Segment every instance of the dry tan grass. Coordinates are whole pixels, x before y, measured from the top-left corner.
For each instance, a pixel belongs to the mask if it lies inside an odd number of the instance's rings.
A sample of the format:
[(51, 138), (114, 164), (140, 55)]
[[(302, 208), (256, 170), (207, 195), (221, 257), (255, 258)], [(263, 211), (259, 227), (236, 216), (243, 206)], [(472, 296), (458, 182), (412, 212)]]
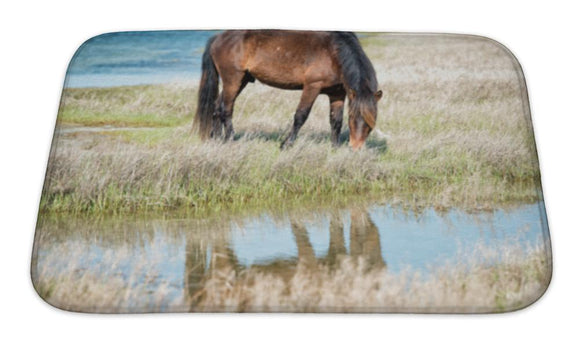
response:
[[(427, 149), (406, 156), (400, 153), (383, 153), (372, 149), (353, 153), (347, 148), (334, 150), (326, 143), (303, 136), (291, 150), (279, 151), (278, 143), (258, 138), (240, 140), (230, 144), (189, 142), (185, 130), (172, 132), (171, 140), (164, 140), (152, 146), (144, 146), (105, 135), (87, 136), (62, 141), (50, 163), (41, 209), (51, 211), (126, 211), (183, 208), (200, 212), (210, 210), (219, 205), (233, 209), (249, 205), (259, 206), (284, 203), (290, 204), (311, 201), (342, 202), (363, 194), (371, 198), (443, 207), (490, 208), (503, 204), (517, 202), (532, 202), (538, 199), (537, 168), (521, 159), (527, 152), (521, 145), (506, 141), (481, 144), (468, 135), (451, 132), (446, 137), (455, 137), (446, 148), (441, 144), (447, 140), (433, 139)], [(414, 151), (423, 144), (419, 141), (414, 144)], [(408, 201), (409, 197), (415, 197), (413, 202)]]

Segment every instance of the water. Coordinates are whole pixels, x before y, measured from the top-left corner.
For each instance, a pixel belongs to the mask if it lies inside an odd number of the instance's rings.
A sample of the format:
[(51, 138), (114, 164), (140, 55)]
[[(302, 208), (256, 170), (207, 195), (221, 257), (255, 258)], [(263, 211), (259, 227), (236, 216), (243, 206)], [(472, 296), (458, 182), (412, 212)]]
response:
[(105, 34), (90, 39), (80, 47), (69, 65), (66, 78), (65, 87), (101, 87), (182, 82), (193, 82), (198, 80), (201, 70), (201, 58), (207, 39), (218, 32), (212, 31), (152, 31), (150, 32), (125, 32)]
[(81, 219), (43, 218), (39, 224), (37, 258), (39, 269), (47, 266), (58, 274), (58, 269), (79, 272), (119, 275), (135, 284), (144, 284), (153, 290), (162, 284), (167, 285), (173, 297), (180, 298), (186, 293), (195, 293), (202, 285), (204, 277), (211, 271), (227, 265), (236, 270), (258, 269), (275, 274), (295, 271), (298, 262), (308, 262), (333, 266), (345, 257), (363, 258), (370, 266), (395, 274), (407, 270), (428, 275), (433, 268), (450, 261), (457, 263), (472, 257), (472, 250), (483, 246), (493, 250), (499, 250), (507, 246), (524, 248), (529, 245), (543, 244), (548, 253), (547, 230), (543, 202), (490, 212), (469, 213), (455, 209), (445, 212), (427, 209), (419, 213), (411, 212), (387, 205), (374, 205), (370, 207), (291, 214), (281, 216), (265, 213), (232, 220), (225, 219), (208, 221), (190, 219), (160, 220), (118, 220), (110, 219), (86, 221)]

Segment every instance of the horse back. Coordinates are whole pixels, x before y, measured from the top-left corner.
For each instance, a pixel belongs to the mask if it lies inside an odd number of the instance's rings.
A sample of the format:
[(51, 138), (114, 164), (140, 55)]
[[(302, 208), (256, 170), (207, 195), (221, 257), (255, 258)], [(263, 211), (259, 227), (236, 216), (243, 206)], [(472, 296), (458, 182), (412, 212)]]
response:
[(340, 83), (339, 67), (337, 63), (330, 33), (324, 32), (301, 31), (263, 30), (248, 30), (246, 31), (227, 31), (218, 35), (211, 48), (211, 53), (220, 75), (246, 72), (262, 82), (279, 88), (300, 89), (306, 84), (318, 83), (321, 88), (329, 87)]

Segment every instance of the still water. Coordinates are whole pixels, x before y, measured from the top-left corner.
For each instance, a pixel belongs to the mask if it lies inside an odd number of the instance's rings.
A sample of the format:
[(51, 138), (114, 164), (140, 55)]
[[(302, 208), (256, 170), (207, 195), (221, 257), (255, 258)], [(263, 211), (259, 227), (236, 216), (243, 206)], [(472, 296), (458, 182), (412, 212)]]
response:
[(199, 287), (205, 276), (220, 263), (227, 263), (234, 269), (241, 270), (253, 268), (265, 272), (289, 272), (289, 266), (305, 261), (330, 265), (339, 261), (341, 256), (364, 258), (369, 265), (384, 268), (386, 272), (395, 274), (404, 270), (428, 274), (433, 268), (450, 261), (461, 262), (463, 258), (469, 258), (474, 248), (484, 246), (493, 250), (508, 246), (544, 245), (548, 251), (547, 230), (543, 202), (490, 212), (469, 213), (459, 210), (439, 212), (430, 208), (420, 212), (412, 212), (388, 205), (374, 205), (370, 207), (279, 215), (264, 213), (231, 220), (220, 219), (208, 221), (193, 219), (145, 220), (110, 219), (98, 220), (67, 219), (43, 217), (39, 224), (37, 258), (38, 268), (64, 269), (99, 274), (113, 274), (138, 283), (144, 283), (153, 288), (164, 283), (175, 297), (183, 296), (184, 291)]
[(218, 32), (212, 31), (145, 31), (143, 32), (123, 32), (104, 34), (90, 39), (78, 49), (69, 66), (65, 83), (65, 87), (104, 87), (130, 85), (190, 82), (197, 81), (201, 71), (201, 58), (207, 39)]

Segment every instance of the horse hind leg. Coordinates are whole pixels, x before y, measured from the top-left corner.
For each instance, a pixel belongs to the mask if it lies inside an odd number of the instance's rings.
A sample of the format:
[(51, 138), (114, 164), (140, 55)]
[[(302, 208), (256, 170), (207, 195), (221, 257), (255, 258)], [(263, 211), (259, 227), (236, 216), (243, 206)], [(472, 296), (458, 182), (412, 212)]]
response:
[(224, 114), (223, 91), (219, 96), (217, 101), (215, 110), (212, 119), (212, 125), (211, 138), (216, 139), (221, 138), (223, 130), (222, 116), (223, 112)]
[(234, 135), (233, 123), (232, 122), (234, 104), (237, 97), (248, 83), (252, 81), (251, 76), (245, 73), (237, 73), (223, 79), (223, 89), (218, 100), (218, 104), (216, 110), (216, 114), (214, 118), (214, 131), (218, 132), (220, 137), (222, 128), (225, 130), (225, 140), (232, 140)]

